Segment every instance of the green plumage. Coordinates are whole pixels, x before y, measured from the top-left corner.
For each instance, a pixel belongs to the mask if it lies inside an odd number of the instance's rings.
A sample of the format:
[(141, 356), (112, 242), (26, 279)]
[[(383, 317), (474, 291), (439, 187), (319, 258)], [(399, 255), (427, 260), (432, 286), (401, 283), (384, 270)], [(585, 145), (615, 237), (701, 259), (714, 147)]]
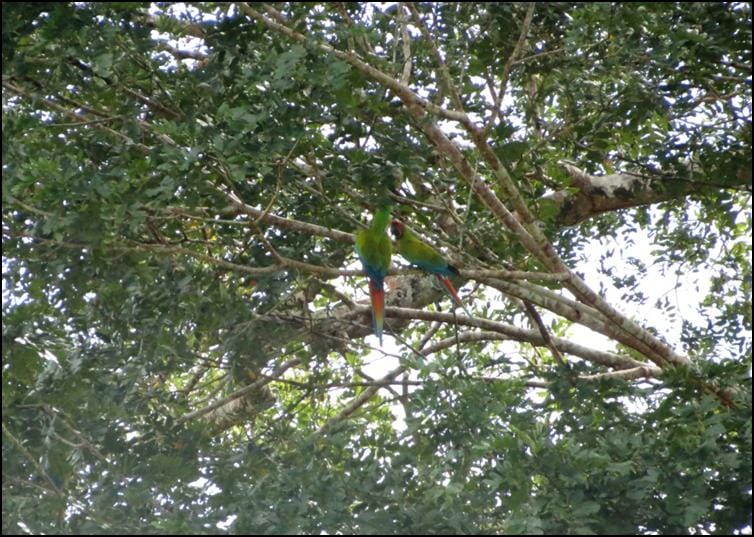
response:
[(473, 317), (466, 307), (465, 307), (448, 277), (459, 274), (458, 270), (447, 262), (439, 252), (423, 241), (398, 220), (394, 220), (391, 225), (391, 231), (396, 239), (396, 249), (406, 260), (420, 268), (435, 275), (447, 290), (456, 304), (462, 307), (468, 316)]
[(356, 235), (356, 251), (362, 263), (363, 269), (369, 279), (369, 286), (373, 317), (373, 328), (382, 345), (382, 334), (384, 319), (384, 279), (388, 272), (392, 253), (392, 244), (386, 232), (386, 228), (390, 220), (390, 210), (384, 207), (377, 211), (368, 229), (358, 231)]
[(380, 288), (389, 268), (392, 251), (392, 244), (385, 230), (390, 220), (390, 211), (386, 208), (380, 208), (376, 213), (369, 228), (356, 232), (356, 251), (363, 264), (365, 272), (378, 283)]
[(446, 276), (458, 274), (457, 270), (449, 264), (439, 252), (423, 241), (401, 223), (397, 221), (393, 223), (392, 230), (396, 238), (396, 250), (407, 260), (411, 263), (429, 272)]

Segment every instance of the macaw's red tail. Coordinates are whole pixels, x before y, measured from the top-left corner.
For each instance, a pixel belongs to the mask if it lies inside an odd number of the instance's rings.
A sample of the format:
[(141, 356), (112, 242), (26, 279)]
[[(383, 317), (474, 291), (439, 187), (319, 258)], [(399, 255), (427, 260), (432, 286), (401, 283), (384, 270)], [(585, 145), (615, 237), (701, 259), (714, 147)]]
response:
[(471, 313), (468, 310), (462, 302), (450, 280), (445, 276), (439, 274), (435, 274), (438, 279), (445, 287), (451, 296), (455, 304), (463, 309), (467, 316), (472, 317)]
[(385, 294), (383, 285), (377, 286), (371, 278), (369, 280), (369, 286), (372, 308), (373, 329), (380, 342), (382, 346), (382, 336), (384, 316), (384, 300)]

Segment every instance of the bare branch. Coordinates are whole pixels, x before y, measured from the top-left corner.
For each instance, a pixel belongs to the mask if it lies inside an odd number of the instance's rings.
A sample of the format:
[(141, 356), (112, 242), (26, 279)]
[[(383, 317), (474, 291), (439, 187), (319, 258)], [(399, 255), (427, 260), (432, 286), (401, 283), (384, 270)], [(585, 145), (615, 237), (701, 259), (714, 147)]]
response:
[(403, 71), (401, 77), (401, 83), (405, 85), (409, 85), (412, 67), (412, 60), (410, 42), (410, 37), (407, 26), (404, 10), (404, 4), (400, 2), (397, 11), (397, 18), (401, 29), (404, 63)]
[(566, 367), (566, 363), (558, 348), (553, 343), (552, 338), (541, 317), (532, 304), (527, 301), (523, 301), (523, 303), (527, 313), (539, 331), (547, 348), (551, 351), (551, 353), (561, 367)]
[(234, 194), (225, 191), (213, 185), (230, 203), (235, 209), (250, 216), (255, 219), (259, 219), (263, 222), (285, 229), (296, 231), (312, 235), (327, 237), (340, 242), (344, 242), (352, 244), (354, 240), (354, 235), (352, 234), (296, 220), (283, 218), (269, 213), (265, 214), (264, 210), (255, 208), (245, 203)]
[(610, 379), (633, 380), (641, 378), (658, 378), (661, 376), (662, 370), (658, 368), (650, 366), (642, 366), (634, 368), (617, 371), (608, 372), (592, 375), (581, 375), (577, 377), (580, 380), (594, 381), (597, 380)]

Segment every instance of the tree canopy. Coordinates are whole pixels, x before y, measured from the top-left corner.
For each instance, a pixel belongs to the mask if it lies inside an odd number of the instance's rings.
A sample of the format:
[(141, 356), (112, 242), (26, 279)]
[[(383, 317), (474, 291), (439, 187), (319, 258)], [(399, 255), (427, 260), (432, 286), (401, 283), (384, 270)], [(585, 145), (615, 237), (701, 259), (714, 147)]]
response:
[[(751, 531), (751, 168), (751, 5), (746, 3), (3, 3), (3, 533), (730, 533)], [(456, 308), (436, 280), (395, 257), (387, 283), (384, 346), (372, 334), (367, 284), (354, 252), (354, 235), (388, 197), (394, 215), (461, 269), (454, 282), (473, 317)]]

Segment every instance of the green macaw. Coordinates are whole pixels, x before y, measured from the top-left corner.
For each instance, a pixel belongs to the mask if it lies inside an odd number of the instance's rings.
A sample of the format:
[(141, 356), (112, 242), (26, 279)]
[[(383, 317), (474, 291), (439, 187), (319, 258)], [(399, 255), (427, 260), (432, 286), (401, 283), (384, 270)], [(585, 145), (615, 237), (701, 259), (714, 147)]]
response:
[(356, 235), (356, 251), (362, 263), (363, 269), (369, 279), (369, 287), (372, 306), (373, 329), (382, 346), (382, 337), (384, 317), (384, 279), (388, 272), (392, 253), (392, 247), (391, 240), (385, 232), (390, 220), (390, 210), (386, 207), (380, 207), (374, 215), (370, 228), (358, 231)]
[(448, 276), (459, 274), (458, 269), (448, 263), (442, 255), (431, 246), (424, 242), (401, 222), (394, 219), (391, 224), (391, 232), (396, 240), (397, 251), (409, 262), (424, 270), (434, 274), (447, 290), (451, 296), (455, 304), (463, 308), (468, 316), (473, 317), (463, 304), (458, 295)]

